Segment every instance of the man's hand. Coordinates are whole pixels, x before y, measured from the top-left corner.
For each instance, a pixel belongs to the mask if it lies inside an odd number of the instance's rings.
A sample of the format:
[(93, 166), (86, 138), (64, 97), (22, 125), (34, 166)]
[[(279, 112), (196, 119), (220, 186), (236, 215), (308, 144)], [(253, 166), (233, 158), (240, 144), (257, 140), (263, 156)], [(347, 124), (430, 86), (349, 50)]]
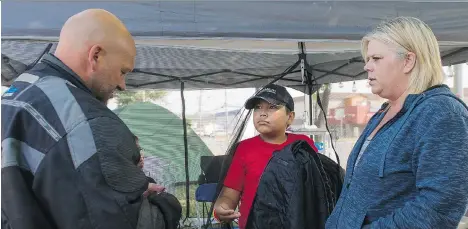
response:
[(160, 185), (158, 185), (154, 183), (149, 183), (148, 188), (143, 194), (145, 197), (149, 195), (151, 193), (156, 192), (158, 193), (163, 192), (165, 191), (165, 187)]
[(216, 206), (215, 209), (216, 214), (220, 221), (225, 222), (230, 222), (240, 217), (241, 216), (239, 212), (237, 212), (234, 210), (229, 208), (229, 206), (222, 204), (220, 204)]

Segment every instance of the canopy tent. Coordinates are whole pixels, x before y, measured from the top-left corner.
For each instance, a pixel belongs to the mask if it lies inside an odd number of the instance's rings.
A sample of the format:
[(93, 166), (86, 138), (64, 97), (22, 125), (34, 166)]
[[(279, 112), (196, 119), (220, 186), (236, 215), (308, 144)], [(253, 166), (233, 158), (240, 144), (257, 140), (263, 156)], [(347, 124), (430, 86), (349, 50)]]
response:
[[(422, 2), (380, 1), (241, 1), (173, 1), (149, 2), (86, 2), (78, 1), (56, 2), (31, 2), (9, 1), (2, 3), (2, 84), (7, 85), (20, 73), (34, 65), (43, 54), (54, 51), (61, 27), (68, 17), (80, 11), (90, 8), (103, 8), (117, 15), (126, 25), (138, 44), (135, 70), (127, 76), (128, 88), (181, 89), (184, 121), (184, 89), (202, 89), (254, 87), (259, 89), (272, 81), (310, 94), (317, 90), (321, 84), (362, 79), (366, 77), (360, 52), (360, 39), (373, 27), (383, 20), (401, 16), (416, 16), (430, 25), (439, 41), (443, 64), (448, 65), (467, 62), (468, 55), (468, 3), (440, 1)], [(237, 127), (230, 149), (238, 139), (248, 119), (244, 118)], [(184, 142), (185, 169), (188, 169), (189, 144)], [(186, 179), (187, 217), (190, 209), (188, 182), (191, 178)], [(189, 141), (189, 135), (186, 131), (183, 141)], [(187, 130), (185, 123), (180, 129)], [(200, 161), (196, 159), (189, 163)]]
[[(144, 149), (145, 163), (144, 169), (159, 183), (170, 185), (177, 183), (184, 183), (186, 179), (185, 175), (184, 154), (184, 141), (183, 120), (170, 111), (158, 105), (147, 102), (140, 102), (127, 105), (113, 111), (125, 122), (129, 128), (139, 139), (140, 146)], [(200, 160), (200, 156), (214, 156), (211, 152), (201, 138), (190, 128), (188, 128), (187, 136), (188, 150), (188, 160), (191, 162), (188, 164), (189, 178), (190, 181), (197, 181), (198, 177), (201, 173)]]
[[(297, 2), (283, 1), (170, 1), (148, 2), (7, 2), (3, 3), (2, 28), (2, 82), (6, 83), (41, 56), (49, 43), (55, 44), (62, 25), (69, 16), (88, 8), (103, 8), (115, 13), (124, 22), (135, 37), (138, 47), (135, 71), (128, 76), (127, 83), (130, 88), (180, 88), (180, 80), (185, 81), (185, 89), (251, 87), (261, 87), (273, 79), (286, 75), (277, 83), (307, 92), (304, 84), (307, 80), (302, 77), (300, 58), (311, 67), (307, 69), (311, 74), (313, 85), (362, 79), (366, 77), (359, 49), (361, 37), (381, 20), (401, 16), (416, 16), (431, 25), (440, 43), (444, 66), (468, 61), (468, 3), (439, 1), (425, 2), (412, 2), (304, 1)], [(303, 42), (302, 48), (298, 48), (298, 42)]]

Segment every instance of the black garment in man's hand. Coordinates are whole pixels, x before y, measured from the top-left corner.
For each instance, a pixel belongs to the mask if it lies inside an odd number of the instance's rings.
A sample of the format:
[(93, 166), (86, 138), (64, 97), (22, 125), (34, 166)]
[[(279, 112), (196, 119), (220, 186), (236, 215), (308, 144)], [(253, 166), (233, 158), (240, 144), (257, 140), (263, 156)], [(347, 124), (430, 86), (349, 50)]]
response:
[(176, 197), (169, 193), (162, 192), (160, 193), (153, 193), (149, 194), (148, 199), (151, 204), (158, 206), (162, 213), (163, 213), (166, 227), (166, 229), (178, 229), (179, 222), (182, 216), (182, 207), (180, 203)]

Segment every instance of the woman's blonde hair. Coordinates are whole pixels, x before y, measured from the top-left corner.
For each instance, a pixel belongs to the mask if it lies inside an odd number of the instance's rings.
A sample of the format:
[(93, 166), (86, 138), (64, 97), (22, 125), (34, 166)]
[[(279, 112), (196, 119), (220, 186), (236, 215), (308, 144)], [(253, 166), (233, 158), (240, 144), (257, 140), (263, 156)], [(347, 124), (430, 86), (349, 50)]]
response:
[(365, 62), (366, 60), (368, 45), (371, 40), (377, 40), (384, 43), (393, 45), (398, 48), (397, 53), (405, 57), (408, 52), (414, 53), (416, 57), (415, 65), (410, 74), (408, 93), (413, 94), (418, 94), (435, 85), (442, 84), (444, 79), (440, 54), (439, 49), (438, 42), (430, 27), (419, 19), (411, 17), (396, 17), (398, 18), (383, 22), (363, 38), (361, 44), (361, 51)]

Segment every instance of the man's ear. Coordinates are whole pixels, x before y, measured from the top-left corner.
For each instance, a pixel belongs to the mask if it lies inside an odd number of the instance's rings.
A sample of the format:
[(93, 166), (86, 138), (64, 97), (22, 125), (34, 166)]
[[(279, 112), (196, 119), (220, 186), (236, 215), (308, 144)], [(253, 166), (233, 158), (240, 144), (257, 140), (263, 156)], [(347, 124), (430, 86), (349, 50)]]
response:
[(100, 62), (102, 57), (103, 51), (102, 47), (99, 45), (93, 45), (90, 49), (88, 55), (88, 61), (93, 71), (96, 71), (97, 69), (98, 62)]
[(412, 52), (408, 52), (405, 57), (404, 64), (405, 64), (403, 70), (405, 74), (407, 74), (411, 72), (414, 68), (416, 63), (416, 54)]

